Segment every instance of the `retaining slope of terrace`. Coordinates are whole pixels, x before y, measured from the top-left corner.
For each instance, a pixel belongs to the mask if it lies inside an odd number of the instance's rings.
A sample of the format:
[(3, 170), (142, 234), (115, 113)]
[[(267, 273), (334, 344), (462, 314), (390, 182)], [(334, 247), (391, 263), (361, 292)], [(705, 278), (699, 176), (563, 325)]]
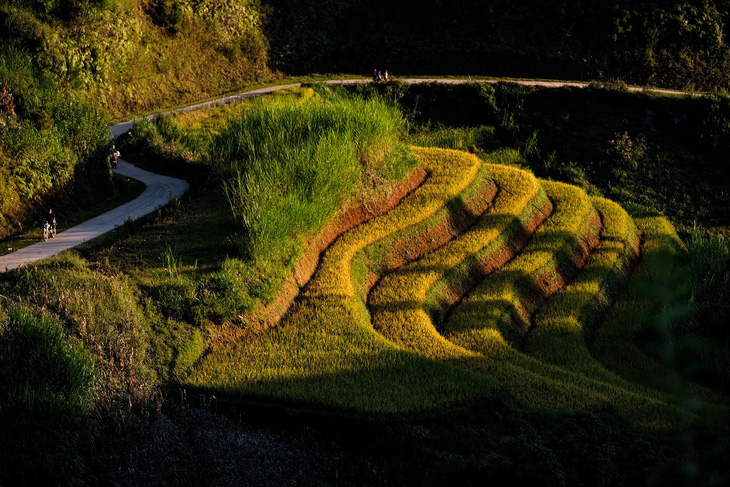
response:
[[(484, 163), (474, 156), (457, 151), (415, 148), (427, 178), (393, 208), (344, 232), (323, 251), (315, 272), (282, 320), (273, 330), (229, 344), (205, 357), (187, 381), (187, 386), (239, 396), (275, 398), (371, 412), (396, 412), (429, 409), (490, 393), (495, 387), (505, 387), (530, 405), (562, 409), (598, 409), (612, 406), (646, 427), (665, 428), (675, 425), (680, 399), (655, 387), (646, 377), (656, 370), (645, 365), (641, 382), (610, 360), (610, 345), (617, 342), (624, 355), (650, 360), (631, 347), (635, 330), (613, 318), (600, 322), (621, 294), (639, 259), (650, 260), (657, 249), (680, 248), (676, 235), (655, 231), (646, 223), (636, 224), (620, 206), (565, 184), (538, 180), (530, 173), (512, 166)], [(496, 162), (519, 163), (519, 153), (504, 150), (487, 156)], [(615, 306), (619, 312), (639, 299), (632, 291)]]

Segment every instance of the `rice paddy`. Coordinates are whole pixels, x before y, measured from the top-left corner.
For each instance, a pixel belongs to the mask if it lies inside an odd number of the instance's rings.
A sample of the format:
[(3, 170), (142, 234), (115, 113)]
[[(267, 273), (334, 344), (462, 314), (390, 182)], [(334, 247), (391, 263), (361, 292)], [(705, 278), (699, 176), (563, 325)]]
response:
[[(633, 218), (617, 204), (566, 184), (542, 180), (519, 168), (520, 153), (504, 149), (479, 157), (452, 149), (412, 148), (428, 177), (394, 209), (343, 233), (321, 256), (319, 266), (277, 327), (270, 331), (217, 347), (199, 362), (184, 384), (195, 389), (223, 393), (232, 398), (259, 398), (371, 413), (411, 413), (461, 403), (505, 389), (530, 406), (560, 410), (598, 410), (612, 407), (637, 424), (657, 430), (676, 429), (681, 417), (702, 424), (702, 408), (688, 413), (682, 408), (686, 396), (662, 386), (665, 368), (633, 344), (656, 299), (645, 294), (663, 279), (685, 249), (669, 223), (659, 216)], [(726, 411), (720, 396), (676, 376), (676, 381), (704, 399), (704, 411)]]

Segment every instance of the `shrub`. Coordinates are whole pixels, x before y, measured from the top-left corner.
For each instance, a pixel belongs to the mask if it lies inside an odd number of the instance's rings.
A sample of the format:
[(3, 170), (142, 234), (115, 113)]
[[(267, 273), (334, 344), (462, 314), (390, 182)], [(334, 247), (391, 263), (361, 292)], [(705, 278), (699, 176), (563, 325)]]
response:
[(607, 153), (608, 159), (613, 166), (619, 170), (628, 170), (635, 171), (646, 154), (647, 150), (646, 140), (643, 136), (633, 139), (626, 131), (622, 134), (615, 134), (614, 138), (610, 142), (610, 147)]
[(148, 11), (151, 17), (156, 24), (167, 29), (173, 34), (178, 32), (184, 19), (183, 7), (179, 0), (155, 0), (148, 4)]
[(80, 443), (91, 435), (89, 421), (94, 402), (95, 373), (92, 359), (82, 346), (69, 340), (60, 323), (49, 315), (36, 312), (24, 307), (11, 307), (6, 318), (0, 321), (0, 376), (4, 385), (0, 390), (0, 433), (3, 439), (0, 443), (0, 482), (4, 484), (70, 484), (80, 481), (85, 467), (80, 452)]

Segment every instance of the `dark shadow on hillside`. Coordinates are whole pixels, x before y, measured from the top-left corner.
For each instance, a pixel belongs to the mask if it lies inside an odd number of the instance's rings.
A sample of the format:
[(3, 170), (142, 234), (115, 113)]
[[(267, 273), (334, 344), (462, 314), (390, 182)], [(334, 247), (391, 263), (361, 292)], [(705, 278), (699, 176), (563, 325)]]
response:
[[(459, 373), (463, 363), (413, 361), (413, 355), (404, 351), (397, 353), (415, 366), (400, 370), (376, 367), (315, 376), (286, 377), (249, 384), (252, 389), (249, 393), (223, 392), (208, 388), (186, 390), (190, 403), (257, 424), (273, 425), (294, 431), (309, 427), (320, 438), (325, 438), (397, 468), (396, 472), (398, 485), (421, 485), (461, 479), (468, 485), (497, 477), (534, 485), (566, 475), (583, 485), (610, 479), (620, 485), (637, 485), (671, 465), (681, 465), (694, 458), (680, 447), (633, 428), (612, 409), (576, 413), (536, 410), (522, 404), (505, 391), (491, 389), (491, 381), (472, 381), (476, 376)], [(705, 417), (702, 425), (682, 426), (676, 436), (693, 435), (693, 448), (703, 452), (708, 473), (728, 472), (728, 465), (720, 459), (727, 449), (723, 434), (712, 430), (723, 424), (723, 418)], [(390, 414), (360, 412), (345, 405), (360, 401), (376, 407), (391, 403), (404, 393), (411, 393), (410, 406), (421, 411)], [(452, 394), (454, 386), (466, 386), (473, 395), (438, 405), (429, 405), (434, 393), (441, 400)], [(327, 396), (309, 400), (319, 394)]]

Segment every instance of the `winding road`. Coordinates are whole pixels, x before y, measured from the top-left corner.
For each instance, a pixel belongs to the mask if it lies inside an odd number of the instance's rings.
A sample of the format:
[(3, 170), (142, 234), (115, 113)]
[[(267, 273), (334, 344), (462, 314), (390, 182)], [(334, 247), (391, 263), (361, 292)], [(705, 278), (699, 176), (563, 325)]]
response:
[[(54, 255), (88, 241), (112, 230), (129, 219), (134, 220), (152, 212), (173, 198), (179, 197), (186, 192), (189, 186), (187, 181), (146, 171), (120, 159), (118, 167), (114, 171), (120, 174), (143, 182), (146, 186), (145, 191), (134, 200), (58, 234), (55, 238), (45, 242), (40, 242), (0, 257), (0, 272), (8, 271)], [(491, 84), (503, 81), (531, 86), (554, 88), (563, 87), (587, 88), (588, 83), (576, 82), (526, 80), (482, 80), (423, 78), (399, 78), (399, 80), (410, 84), (436, 82), (446, 84), (461, 84), (474, 81)], [(178, 113), (263, 95), (287, 88), (300, 87), (302, 83), (294, 83), (256, 89), (169, 111), (163, 113)], [(133, 128), (133, 120), (110, 126), (111, 133), (115, 138)], [(371, 82), (367, 79), (325, 80), (326, 84), (339, 85)], [(649, 91), (669, 95), (690, 95), (681, 91), (658, 89), (652, 89)], [(630, 87), (629, 90), (635, 92), (644, 91), (643, 87)], [(154, 118), (150, 114), (147, 119)]]
[(57, 254), (110, 231), (122, 224), (128, 219), (135, 220), (153, 211), (166, 203), (172, 198), (181, 196), (189, 187), (188, 183), (183, 180), (146, 171), (120, 159), (118, 166), (114, 171), (120, 174), (143, 182), (147, 186), (141, 195), (132, 201), (127, 203), (65, 231), (58, 233), (56, 237), (45, 242), (39, 242), (4, 256), (0, 257), (0, 272), (11, 270), (19, 267)]

